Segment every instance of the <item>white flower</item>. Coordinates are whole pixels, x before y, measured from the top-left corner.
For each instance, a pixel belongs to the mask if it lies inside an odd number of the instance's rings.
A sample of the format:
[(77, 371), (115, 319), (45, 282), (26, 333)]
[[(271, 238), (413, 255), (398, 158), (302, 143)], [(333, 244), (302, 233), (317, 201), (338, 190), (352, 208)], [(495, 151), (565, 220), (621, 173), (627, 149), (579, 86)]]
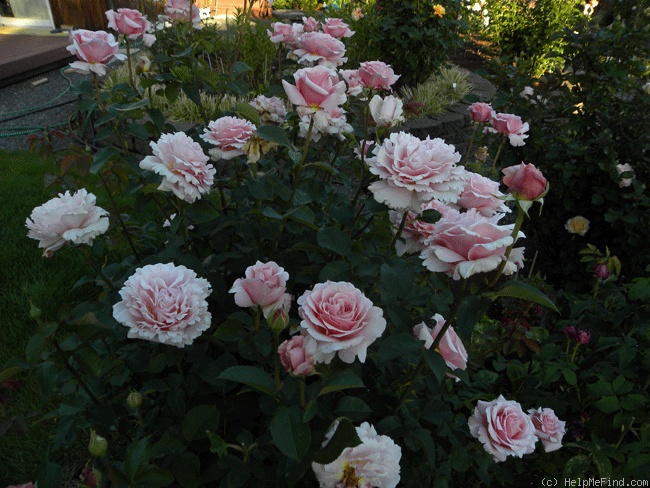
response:
[(625, 173), (632, 173), (631, 178), (622, 178), (619, 182), (619, 187), (624, 188), (622, 187), (627, 187), (631, 186), (632, 182), (635, 177), (635, 174), (633, 168), (628, 162), (624, 164), (620, 164), (616, 165), (616, 169), (619, 176)]

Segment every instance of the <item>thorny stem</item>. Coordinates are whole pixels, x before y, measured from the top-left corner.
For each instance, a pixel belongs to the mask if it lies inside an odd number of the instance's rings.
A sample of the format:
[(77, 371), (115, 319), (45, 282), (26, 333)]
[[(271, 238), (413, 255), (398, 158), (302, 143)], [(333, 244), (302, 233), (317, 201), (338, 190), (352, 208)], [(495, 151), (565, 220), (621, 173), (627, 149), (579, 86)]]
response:
[(398, 229), (394, 237), (393, 238), (389, 247), (390, 249), (394, 248), (406, 224), (407, 219), (408, 217), (409, 211), (410, 210), (406, 209), (403, 215)]
[(135, 89), (135, 85), (133, 75), (132, 66), (131, 53), (130, 44), (128, 36), (125, 35), (124, 38), (126, 49), (127, 62), (128, 70), (129, 80), (131, 87)]
[(76, 369), (68, 362), (68, 357), (61, 348), (59, 342), (54, 338), (52, 338), (52, 342), (54, 346), (57, 351), (61, 356), (63, 360), (62, 362), (66, 368), (77, 380), (79, 384), (84, 390), (95, 404), (99, 405), (100, 403), (96, 396), (92, 392)]
[(505, 137), (501, 136), (501, 142), (494, 157), (493, 162), (491, 169), (491, 172), (495, 172), (496, 164), (502, 149), (505, 143)]

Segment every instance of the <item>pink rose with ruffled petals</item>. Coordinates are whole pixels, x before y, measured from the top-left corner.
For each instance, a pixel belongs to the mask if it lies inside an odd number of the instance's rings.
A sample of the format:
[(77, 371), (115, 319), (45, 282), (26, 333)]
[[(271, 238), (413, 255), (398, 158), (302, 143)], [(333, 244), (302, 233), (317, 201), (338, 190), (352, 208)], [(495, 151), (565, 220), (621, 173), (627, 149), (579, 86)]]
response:
[(96, 197), (83, 188), (71, 195), (68, 191), (34, 209), (25, 223), (28, 230), (28, 237), (39, 240), (39, 248), (43, 248), (43, 257), (49, 257), (67, 243), (92, 245), (94, 238), (106, 232), (109, 226), (109, 215), (107, 211), (95, 205)]
[(263, 95), (259, 95), (250, 102), (250, 105), (254, 107), (257, 111), (262, 123), (272, 125), (281, 125), (286, 121), (287, 111), (283, 101), (281, 98), (275, 96), (271, 97), (267, 97)]
[(345, 56), (345, 46), (341, 41), (325, 33), (319, 32), (306, 32), (298, 42), (292, 54), (297, 57), (297, 63), (310, 66), (314, 63), (331, 68), (335, 68), (343, 64), (347, 59)]
[(113, 306), (113, 317), (123, 325), (129, 328), (128, 337), (142, 339), (176, 346), (180, 348), (189, 345), (211, 325), (211, 315), (208, 309), (207, 298), (212, 291), (208, 281), (197, 276), (195, 272), (183, 266), (159, 263), (138, 268), (132, 276), (127, 279), (119, 293), (122, 300)]
[(345, 82), (340, 80), (336, 71), (324, 66), (317, 66), (315, 67), (298, 69), (294, 74), (295, 86), (290, 84), (284, 80), (282, 82), (286, 93), (290, 101), (295, 105), (306, 107), (317, 110), (323, 109), (332, 111), (339, 108), (347, 99)]
[(400, 75), (395, 75), (393, 69), (385, 63), (380, 61), (368, 61), (360, 64), (358, 71), (359, 71), (359, 75), (365, 87), (366, 87), (378, 90), (390, 90), (392, 85), (399, 79)]
[(155, 35), (148, 34), (151, 28), (151, 24), (143, 14), (137, 10), (126, 8), (120, 8), (116, 11), (112, 10), (105, 12), (108, 22), (108, 27), (126, 36), (130, 39), (137, 39), (142, 36), (144, 46), (151, 46), (155, 40)]
[(528, 412), (534, 426), (536, 435), (543, 445), (545, 452), (552, 452), (562, 448), (562, 439), (565, 433), (565, 422), (559, 420), (555, 413), (552, 409), (539, 407), (537, 410), (531, 408)]
[(153, 150), (153, 155), (145, 157), (139, 164), (140, 168), (152, 171), (162, 176), (163, 179), (158, 189), (162, 191), (171, 191), (179, 198), (190, 203), (200, 198), (202, 194), (209, 192), (214, 180), (216, 170), (213, 166), (208, 164), (209, 157), (204, 154), (201, 146), (183, 132), (179, 132), (171, 134), (163, 134), (157, 142), (149, 142)]
[(344, 38), (348, 38), (354, 35), (356, 33), (350, 30), (348, 25), (339, 18), (327, 18), (323, 27), (323, 32), (324, 32), (338, 39)]
[(382, 310), (374, 305), (361, 291), (348, 282), (328, 282), (315, 285), (313, 289), (305, 292), (298, 300), (300, 316), (302, 320), (300, 325), (317, 343), (316, 362), (330, 363), (336, 353), (343, 362), (352, 363), (357, 356), (361, 362), (365, 362), (368, 346), (384, 333), (386, 325)]
[(277, 351), (281, 362), (287, 372), (296, 376), (306, 376), (312, 373), (315, 361), (314, 356), (316, 349), (316, 343), (309, 335), (296, 335), (280, 344)]
[(101, 76), (106, 75), (106, 70), (105, 65), (114, 59), (125, 59), (124, 54), (119, 54), (119, 46), (113, 35), (104, 31), (92, 31), (81, 29), (75, 29), (70, 34), (70, 38), (72, 45), (65, 47), (69, 52), (78, 57), (80, 61), (70, 62), (70, 67), (82, 73), (94, 73)]
[(494, 110), (492, 108), (488, 103), (477, 102), (470, 105), (469, 110), (468, 108), (470, 117), (473, 121), (482, 123), (489, 122), (495, 114)]
[(285, 293), (286, 289), (286, 282), (289, 277), (288, 273), (274, 261), (264, 263), (257, 261), (254, 266), (250, 266), (246, 269), (244, 278), (240, 278), (235, 281), (229, 292), (234, 294), (234, 299), (236, 304), (241, 307), (261, 307), (265, 317), (273, 310), (279, 307), (285, 308), (288, 302), (290, 306), (291, 296)]
[(348, 86), (347, 95), (352, 96), (357, 96), (362, 93), (364, 86), (359, 74), (359, 70), (340, 70), (339, 72)]
[(468, 424), (471, 435), (475, 437), (481, 441), (486, 451), (492, 455), (495, 462), (504, 462), (508, 456), (524, 457), (522, 455), (534, 452), (537, 439), (533, 423), (529, 416), (522, 411), (520, 404), (514, 401), (508, 401), (501, 395), (496, 399), (490, 402), (478, 401), (473, 414), (468, 420)]
[[(439, 220), (434, 227), (434, 233), (425, 242), (426, 248), (420, 254), (424, 266), (431, 271), (447, 273), (457, 280), (479, 273), (496, 270), (505, 258), (505, 250), (513, 243), (512, 232), (514, 224), (497, 226), (496, 222), (502, 215), (491, 218), (483, 217), (476, 210), (472, 209), (466, 212), (455, 215), (451, 214)], [(512, 274), (523, 266), (523, 248), (513, 249), (503, 271), (504, 276)], [(520, 232), (517, 237), (524, 237)]]
[[(437, 349), (445, 361), (448, 367), (452, 370), (458, 369), (462, 370), (466, 370), (468, 355), (462, 341), (451, 325), (445, 333), (438, 345)], [(424, 322), (415, 326), (413, 330), (414, 335), (420, 340), (425, 341), (424, 348), (430, 349), (446, 322), (444, 318), (439, 314), (435, 314), (432, 318), (436, 323), (433, 329), (429, 328)], [(454, 377), (456, 381), (460, 381), (460, 378)]]
[(490, 120), (491, 128), (486, 128), (486, 132), (498, 133), (507, 135), (512, 146), (521, 146), (525, 145), (524, 139), (525, 139), (529, 136), (525, 134), (529, 128), (529, 123), (524, 123), (520, 117), (512, 114), (498, 113), (493, 115)]
[(497, 213), (505, 213), (510, 212), (504, 201), (505, 195), (500, 192), (498, 183), (477, 173), (468, 172), (468, 178), (464, 189), (456, 203), (461, 207), (467, 209), (475, 209), (484, 216), (489, 217)]
[(504, 175), (503, 182), (508, 188), (513, 197), (518, 200), (531, 201), (537, 200), (544, 196), (547, 191), (547, 181), (541, 172), (532, 164), (521, 163), (519, 165), (507, 167), (502, 169)]
[(291, 47), (295, 46), (304, 32), (304, 28), (302, 24), (295, 24), (291, 25), (279, 22), (275, 22), (271, 24), (273, 31), (266, 30), (271, 42), (276, 44), (283, 43)]
[(164, 6), (164, 12), (166, 19), (173, 23), (182, 22), (191, 22), (194, 28), (200, 29), (200, 10), (198, 6), (190, 0), (167, 0)]
[(251, 137), (256, 129), (255, 125), (248, 121), (237, 117), (225, 116), (209, 123), (200, 137), (205, 141), (217, 147), (209, 150), (209, 153), (215, 160), (221, 159), (228, 160), (246, 153), (244, 147)]
[(302, 20), (305, 32), (313, 32), (318, 31), (319, 27), (319, 23), (315, 18), (311, 17), (307, 18), (308, 17), (302, 17)]

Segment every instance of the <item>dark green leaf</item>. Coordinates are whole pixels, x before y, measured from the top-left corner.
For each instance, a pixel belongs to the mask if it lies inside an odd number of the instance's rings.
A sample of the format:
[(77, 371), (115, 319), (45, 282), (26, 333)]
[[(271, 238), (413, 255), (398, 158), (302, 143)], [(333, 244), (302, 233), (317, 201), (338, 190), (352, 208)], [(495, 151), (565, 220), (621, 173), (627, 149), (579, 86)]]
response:
[(606, 396), (595, 402), (594, 406), (602, 412), (607, 414), (612, 413), (620, 409), (620, 405), (617, 396)]
[(324, 385), (318, 395), (319, 396), (333, 392), (351, 388), (361, 388), (365, 386), (362, 381), (352, 370), (346, 369), (331, 376), (325, 379)]
[(110, 147), (105, 147), (98, 150), (95, 154), (93, 158), (93, 162), (90, 168), (90, 172), (96, 174), (102, 169), (106, 162), (114, 158), (119, 156), (119, 152), (115, 149)]
[(320, 246), (328, 250), (343, 256), (348, 255), (351, 251), (351, 242), (346, 233), (339, 229), (334, 227), (325, 227), (318, 232), (317, 237), (317, 241)]
[(575, 456), (568, 460), (564, 468), (563, 474), (563, 478), (568, 479), (584, 478), (587, 472), (591, 465), (589, 458), (585, 455), (580, 454)]
[(265, 125), (257, 128), (255, 132), (256, 135), (265, 140), (276, 143), (276, 144), (290, 148), (291, 147), (291, 143), (288, 137), (286, 130), (280, 127), (276, 126)]
[(393, 334), (381, 340), (377, 357), (377, 361), (378, 365), (386, 365), (399, 357), (407, 359), (414, 353), (423, 348), (423, 342), (416, 339), (413, 334), (403, 333), (396, 333), (398, 334)]
[(129, 481), (135, 481), (148, 464), (149, 458), (149, 447), (147, 438), (143, 438), (131, 443), (127, 448), (125, 458), (125, 471)]
[(183, 422), (182, 429), (183, 436), (187, 441), (191, 441), (207, 436), (206, 431), (211, 430), (217, 430), (219, 423), (219, 413), (214, 405), (200, 405), (191, 409), (187, 414)]
[(125, 127), (124, 132), (137, 138), (143, 140), (149, 140), (149, 133), (146, 128), (142, 125), (137, 123), (127, 123)]
[(361, 442), (354, 426), (349, 419), (340, 417), (335, 422), (338, 424), (333, 435), (327, 444), (314, 455), (313, 461), (322, 464), (328, 464), (334, 461), (341, 453), (345, 448), (358, 446)]
[(348, 418), (354, 422), (359, 422), (367, 418), (373, 411), (371, 407), (361, 399), (353, 396), (344, 396), (338, 403), (334, 412), (336, 416)]
[(539, 290), (529, 284), (519, 281), (514, 280), (506, 282), (494, 291), (484, 293), (484, 296), (488, 298), (495, 299), (499, 297), (510, 297), (524, 299), (541, 305), (559, 313), (558, 309), (549, 297)]
[(303, 458), (308, 451), (311, 440), (311, 433), (308, 425), (302, 422), (302, 413), (298, 407), (293, 407), (279, 406), (271, 420), (270, 429), (273, 440), (276, 445), (283, 454), (297, 461)]
[(47, 461), (40, 465), (36, 472), (34, 478), (40, 488), (60, 488), (62, 485), (62, 476), (61, 467), (57, 464)]
[(275, 396), (275, 384), (273, 379), (261, 369), (251, 366), (243, 366), (233, 366), (223, 371), (217, 378), (242, 383), (264, 392), (272, 396)]

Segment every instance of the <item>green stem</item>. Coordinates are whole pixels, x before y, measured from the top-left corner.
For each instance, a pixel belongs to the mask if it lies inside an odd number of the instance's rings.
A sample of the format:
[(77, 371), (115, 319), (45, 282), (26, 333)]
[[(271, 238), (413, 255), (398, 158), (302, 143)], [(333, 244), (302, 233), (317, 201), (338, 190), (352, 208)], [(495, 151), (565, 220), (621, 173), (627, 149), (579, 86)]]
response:
[(518, 205), (518, 212), (514, 229), (513, 228), (512, 237), (513, 241), (507, 248), (504, 254), (504, 257), (498, 268), (495, 276), (489, 284), (488, 286), (493, 287), (497, 283), (503, 272), (508, 262), (509, 257), (517, 239), (517, 237), (523, 222), (525, 214), (524, 210)]
[(466, 162), (469, 158), (471, 151), (476, 135), (480, 123), (476, 122), (474, 122), (474, 126), (472, 134), (465, 155), (466, 156), (462, 159)]
[(86, 259), (89, 264), (93, 269), (101, 278), (109, 289), (114, 292), (115, 288), (111, 282), (105, 275), (102, 270), (92, 258), (90, 254), (88, 249), (82, 245), (80, 248)]
[(135, 89), (135, 85), (133, 75), (132, 66), (131, 53), (130, 42), (128, 36), (125, 35), (124, 38), (126, 48), (127, 64), (128, 68), (129, 82), (131, 86), (131, 87)]
[(96, 100), (97, 104), (101, 111), (105, 113), (106, 112), (106, 108), (102, 101), (101, 95), (101, 91), (99, 85), (99, 80), (97, 74), (93, 72), (92, 74), (93, 76), (93, 83), (95, 90)]
[(578, 349), (580, 345), (580, 343), (577, 343), (576, 346), (575, 346), (572, 354), (570, 360), (571, 363), (574, 363), (574, 360)]
[(272, 352), (274, 356), (274, 373), (275, 393), (279, 392), (281, 387), (280, 376), (280, 369), (278, 349), (279, 345), (279, 334), (274, 332), (274, 344)]
[(303, 409), (305, 406), (305, 378), (301, 376), (299, 386), (299, 391), (300, 405)]
[(390, 249), (394, 248), (406, 224), (407, 219), (408, 217), (409, 211), (410, 210), (406, 209), (401, 220), (399, 227), (395, 235), (392, 240), (390, 245), (389, 248)]
[(57, 352), (61, 355), (62, 361), (65, 367), (75, 378), (83, 389), (88, 395), (93, 402), (97, 405), (101, 404), (100, 403), (96, 396), (92, 392), (83, 379), (79, 373), (68, 361), (70, 355), (65, 353), (61, 348), (58, 342), (55, 338), (52, 338), (52, 342)]
[(495, 172), (496, 164), (502, 149), (505, 143), (505, 137), (501, 136), (501, 142), (494, 157), (493, 162), (491, 169), (491, 172)]

